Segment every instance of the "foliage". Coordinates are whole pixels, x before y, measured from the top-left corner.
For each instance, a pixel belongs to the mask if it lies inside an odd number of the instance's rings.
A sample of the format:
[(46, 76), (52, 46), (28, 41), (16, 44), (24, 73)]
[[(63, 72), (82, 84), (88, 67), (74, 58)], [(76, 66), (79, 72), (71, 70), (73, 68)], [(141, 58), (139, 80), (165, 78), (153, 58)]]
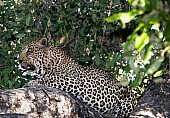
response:
[(144, 78), (148, 79), (152, 78), (156, 78), (155, 81), (157, 80), (161, 80), (163, 73), (164, 73), (166, 69), (168, 74), (169, 72), (169, 65), (170, 55), (169, 57), (170, 49), (170, 32), (169, 28), (170, 16), (169, 1), (154, 0), (150, 1), (136, 0), (128, 0), (133, 9), (129, 10), (131, 11), (125, 12), (117, 13), (107, 18), (106, 19), (107, 22), (114, 22), (112, 23), (119, 21), (121, 22), (123, 28), (126, 27), (126, 24), (132, 21), (135, 21), (136, 27), (131, 35), (129, 35), (127, 39), (128, 39), (123, 45), (124, 52), (124, 56), (128, 62), (129, 63), (128, 65), (135, 75), (135, 79), (131, 82), (131, 87), (135, 87), (139, 85), (141, 85), (144, 80)]
[[(69, 47), (69, 52), (72, 57), (76, 58), (79, 62), (83, 64), (94, 65), (105, 67), (106, 64), (110, 69), (116, 62), (116, 60), (122, 60), (119, 54), (114, 55), (115, 60), (113, 60), (113, 54), (111, 50), (114, 50), (113, 43), (111, 39), (107, 42), (107, 37), (104, 36), (107, 29), (112, 30), (118, 29), (118, 27), (112, 27), (116, 24), (107, 24), (103, 19), (108, 16), (108, 14), (121, 11), (125, 11), (128, 9), (121, 6), (125, 3), (118, 0), (114, 2), (104, 1), (100, 2), (95, 0), (89, 1), (73, 0), (69, 1), (65, 0), (59, 1), (26, 0), (19, 1), (15, 0), (8, 0), (1, 3), (1, 7), (0, 24), (2, 30), (0, 34), (2, 38), (1, 55), (1, 81), (1, 88), (15, 88), (24, 85), (23, 83), (26, 81), (17, 68), (17, 63), (15, 62), (17, 55), (20, 51), (22, 46), (27, 43), (31, 41), (44, 36), (54, 40), (58, 45), (66, 44), (73, 41)], [(120, 41), (115, 41), (117, 42), (116, 46), (118, 45)], [(104, 57), (108, 57), (109, 55), (109, 59)], [(5, 62), (6, 66), (3, 65)], [(9, 84), (11, 81), (12, 85)], [(105, 47), (101, 45), (106, 45)], [(110, 46), (107, 50), (106, 48)], [(17, 84), (17, 86), (13, 85)], [(5, 82), (5, 84), (2, 83)]]
[[(168, 51), (168, 39), (169, 35), (168, 30), (168, 24), (169, 18), (168, 11), (164, 12), (167, 9), (162, 9), (162, 6), (154, 8), (154, 5), (162, 3), (153, 2), (145, 3), (145, 2), (138, 4), (134, 1), (129, 1), (130, 5), (124, 0), (105, 0), (101, 1), (93, 0), (60, 0), (62, 1), (48, 0), (6, 0), (0, 3), (0, 33), (1, 39), (0, 54), (1, 61), (0, 66), (0, 75), (1, 79), (0, 82), (1, 88), (15, 88), (23, 86), (27, 80), (18, 69), (16, 59), (17, 55), (21, 51), (21, 47), (31, 41), (43, 37), (47, 37), (52, 40), (58, 45), (67, 50), (70, 55), (82, 64), (90, 66), (96, 66), (107, 69), (113, 72), (113, 76), (121, 78), (121, 83), (125, 85), (128, 84), (127, 78), (131, 80), (131, 76), (135, 78), (131, 85), (133, 88), (139, 85), (143, 82), (143, 78), (149, 78), (153, 75), (160, 75), (167, 69), (162, 63), (163, 60), (168, 65), (168, 53), (163, 53)], [(115, 14), (109, 18), (111, 14)], [(158, 26), (159, 30), (156, 29)], [(127, 38), (130, 33), (131, 35)], [(140, 68), (142, 66), (145, 68)], [(130, 4), (132, 8), (131, 10)]]

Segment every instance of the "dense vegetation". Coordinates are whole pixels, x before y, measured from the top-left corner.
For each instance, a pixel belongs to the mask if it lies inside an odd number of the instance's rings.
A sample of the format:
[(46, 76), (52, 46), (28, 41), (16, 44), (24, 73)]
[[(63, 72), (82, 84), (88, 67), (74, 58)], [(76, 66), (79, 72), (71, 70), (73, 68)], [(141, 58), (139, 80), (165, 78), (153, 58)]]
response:
[(143, 89), (148, 84), (149, 80), (153, 80), (157, 82), (163, 81), (164, 75), (169, 72), (170, 48), (170, 30), (168, 30), (170, 26), (170, 10), (169, 8), (170, 2), (165, 0), (152, 0), (148, 1), (140, 0), (116, 0), (105, 0), (101, 1), (93, 0), (86, 1), (82, 0), (62, 0), (58, 1), (52, 0), (5, 0), (4, 2), (0, 1), (0, 38), (1, 36), (0, 45), (0, 87), (1, 89), (22, 87), (31, 77), (25, 76), (18, 70), (17, 56), (24, 45), (31, 41), (42, 37), (46, 37), (62, 48), (65, 48), (68, 53), (82, 64), (90, 66), (96, 66), (110, 70), (116, 78), (120, 80), (121, 84), (125, 85), (129, 83), (132, 88), (138, 87)]

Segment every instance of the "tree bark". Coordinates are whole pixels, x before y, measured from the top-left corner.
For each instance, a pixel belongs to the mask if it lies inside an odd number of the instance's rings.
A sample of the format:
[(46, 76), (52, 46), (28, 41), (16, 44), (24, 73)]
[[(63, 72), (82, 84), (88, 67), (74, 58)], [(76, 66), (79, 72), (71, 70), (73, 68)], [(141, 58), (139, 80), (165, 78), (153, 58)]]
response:
[(47, 88), (42, 87), (42, 88), (29, 87), (27, 88), (22, 88), (10, 90), (1, 90), (0, 93), (0, 117), (3, 118), (9, 118), (13, 117), (18, 118), (101, 118), (101, 116), (96, 112), (91, 109), (84, 106), (76, 99), (72, 97), (72, 96), (57, 89), (53, 88)]
[(144, 94), (139, 101), (138, 105), (135, 108), (130, 117), (131, 118), (170, 118), (170, 79), (168, 76), (168, 79), (165, 79), (164, 82), (160, 83), (156, 83), (151, 86)]
[[(102, 116), (96, 112), (94, 110), (84, 106), (83, 104), (71, 95), (54, 88), (44, 87), (30, 87), (26, 88), (22, 88), (9, 90), (0, 90), (0, 118), (102, 118)], [(170, 114), (170, 79), (168, 79), (163, 83), (155, 84), (149, 88), (141, 98), (138, 104), (135, 108), (130, 117), (131, 118), (169, 118)]]

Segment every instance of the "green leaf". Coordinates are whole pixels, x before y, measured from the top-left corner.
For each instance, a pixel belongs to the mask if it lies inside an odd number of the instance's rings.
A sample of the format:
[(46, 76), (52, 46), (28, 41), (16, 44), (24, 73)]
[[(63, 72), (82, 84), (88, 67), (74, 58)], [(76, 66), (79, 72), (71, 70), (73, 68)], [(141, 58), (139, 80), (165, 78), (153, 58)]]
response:
[(143, 23), (139, 23), (139, 25), (137, 27), (134, 31), (135, 33), (134, 34), (138, 33), (136, 32), (139, 31), (145, 27), (145, 24)]
[(128, 50), (130, 51), (125, 51), (122, 55), (126, 57), (132, 57), (134, 51), (132, 50)]
[[(145, 11), (150, 11), (156, 8), (158, 8), (162, 6), (163, 5), (158, 3), (158, 0), (148, 0), (148, 1), (145, 1), (145, 6), (144, 7), (145, 7)], [(157, 6), (158, 5), (158, 7)], [(158, 3), (158, 4), (157, 3)]]
[(33, 29), (33, 32), (39, 33), (40, 31), (37, 29)]
[(26, 26), (29, 26), (31, 18), (31, 15), (29, 13), (28, 16), (26, 18)]
[(51, 22), (52, 21), (48, 20), (47, 25), (49, 28), (51, 26)]
[(145, 32), (144, 31), (141, 35), (136, 37), (135, 42), (135, 46), (138, 52), (139, 52), (143, 49), (145, 45), (149, 43), (149, 37), (147, 33)]
[(129, 57), (129, 64), (132, 70), (137, 74), (139, 72), (139, 68), (136, 68), (134, 65), (135, 62), (132, 56), (130, 59)]
[(126, 80), (126, 76), (125, 76), (121, 79), (120, 80), (120, 84), (123, 86), (127, 86), (129, 83), (127, 79)]
[(162, 57), (160, 57), (157, 59), (151, 64), (146, 73), (151, 75), (156, 71), (158, 70), (161, 65), (162, 61), (163, 63), (164, 58)]
[(170, 27), (170, 23), (168, 23), (165, 25), (164, 36), (165, 36), (167, 41), (170, 41), (170, 29), (169, 31)]
[(107, 63), (106, 61), (106, 68), (109, 69), (113, 67), (114, 67), (115, 63), (119, 60), (118, 59), (117, 57), (113, 59), (108, 61)]
[(145, 23), (154, 24), (158, 24), (159, 22), (159, 17), (158, 19), (159, 15), (159, 12), (155, 10), (153, 10), (153, 11), (143, 16), (142, 21)]
[(19, 25), (15, 22), (8, 22), (8, 24), (15, 26), (15, 27)]
[(92, 14), (92, 18), (95, 23), (97, 19), (97, 15), (96, 14)]
[(17, 21), (17, 22), (22, 20), (24, 18), (22, 17), (18, 18), (14, 20)]
[(45, 16), (41, 19), (41, 20), (43, 28), (46, 28), (48, 20)]
[(158, 77), (163, 75), (164, 71), (165, 70), (160, 70), (156, 72), (153, 76), (154, 77)]
[(21, 38), (25, 37), (26, 34), (22, 33), (21, 34), (17, 34), (16, 38)]
[(163, 1), (159, 1), (157, 0), (155, 5), (155, 2), (153, 8), (156, 4), (157, 9), (162, 10), (164, 10), (164, 5)]
[(84, 62), (88, 62), (90, 60), (89, 57), (83, 56), (82, 55), (79, 59), (79, 61)]
[(135, 19), (136, 16), (139, 15), (143, 14), (143, 11), (142, 10), (132, 9), (131, 11), (119, 13), (115, 13), (115, 14), (105, 19), (106, 21), (112, 23), (118, 20), (122, 20), (121, 21), (124, 26), (125, 23), (129, 23), (131, 20)]
[(122, 13), (120, 16), (120, 20), (121, 20), (123, 24), (128, 23), (133, 19), (135, 18), (135, 15), (131, 15), (133, 14), (130, 12), (126, 12), (128, 13)]
[(126, 73), (130, 73), (129, 72), (131, 69), (129, 65), (127, 65), (124, 69)]
[(6, 68), (5, 71), (4, 69), (2, 73), (4, 74), (8, 74), (12, 72), (14, 68), (12, 67), (8, 67), (10, 68)]
[(9, 78), (9, 74), (13, 71), (14, 68), (12, 67), (8, 67), (10, 68), (5, 68), (7, 69), (3, 70), (2, 74), (4, 79), (8, 79)]
[(110, 23), (112, 23), (118, 20), (120, 20), (120, 15), (121, 17), (120, 13), (115, 13), (115, 14), (111, 16), (106, 18), (105, 20)]
[(130, 41), (127, 41), (122, 45), (125, 51), (128, 52), (126, 51), (131, 51), (135, 50), (135, 42), (134, 41), (136, 36), (138, 36), (134, 33), (135, 34), (130, 34), (132, 35), (128, 36), (128, 40)]
[(8, 83), (9, 88), (11, 89), (13, 84), (12, 81), (9, 80)]
[(132, 81), (132, 83), (130, 85), (131, 88), (135, 88), (142, 83), (143, 79), (140, 74), (141, 73), (138, 73), (134, 81)]
[(94, 6), (99, 6), (99, 1), (95, 1), (94, 4)]
[(81, 37), (82, 36), (84, 36), (85, 28), (86, 27), (82, 27), (80, 30)]
[(152, 51), (153, 45), (149, 43), (149, 45), (148, 43), (145, 47), (147, 48), (145, 48), (144, 61), (143, 59), (144, 63), (145, 64), (149, 63), (150, 58), (151, 60), (152, 55)]
[(95, 63), (98, 67), (100, 65), (100, 61), (101, 61), (100, 57), (97, 53), (95, 56)]
[(128, 0), (128, 2), (130, 5), (135, 6), (139, 4), (137, 0)]
[(112, 0), (114, 1), (113, 5), (119, 5), (120, 1), (121, 0)]

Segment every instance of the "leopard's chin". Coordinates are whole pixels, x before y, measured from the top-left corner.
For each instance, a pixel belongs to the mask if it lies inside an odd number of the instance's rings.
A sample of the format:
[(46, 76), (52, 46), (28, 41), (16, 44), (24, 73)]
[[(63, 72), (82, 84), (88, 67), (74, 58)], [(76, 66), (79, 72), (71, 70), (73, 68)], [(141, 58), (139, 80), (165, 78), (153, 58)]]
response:
[(20, 69), (18, 70), (21, 70), (24, 76), (25, 75), (37, 76), (38, 75), (34, 73), (37, 73), (35, 72), (36, 70), (35, 66), (31, 65), (27, 66), (29, 65), (25, 66), (21, 65), (23, 64), (19, 64), (18, 68)]
[(21, 75), (25, 76), (29, 75), (35, 79), (38, 78), (43, 78), (41, 76), (34, 71), (28, 70), (23, 70), (22, 72), (24, 73)]
[(36, 70), (34, 69), (36, 69), (34, 65), (30, 64), (32, 65), (29, 65), (27, 70), (34, 71)]

